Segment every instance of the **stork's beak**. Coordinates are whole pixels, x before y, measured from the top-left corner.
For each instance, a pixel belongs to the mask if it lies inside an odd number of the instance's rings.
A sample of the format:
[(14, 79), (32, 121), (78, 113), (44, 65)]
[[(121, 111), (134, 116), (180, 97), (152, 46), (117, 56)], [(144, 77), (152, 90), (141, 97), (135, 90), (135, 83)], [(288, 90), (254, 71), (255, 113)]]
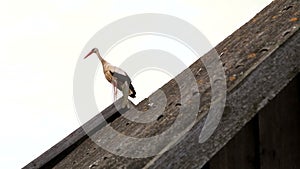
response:
[(93, 53), (92, 49), (84, 58), (85, 59)]

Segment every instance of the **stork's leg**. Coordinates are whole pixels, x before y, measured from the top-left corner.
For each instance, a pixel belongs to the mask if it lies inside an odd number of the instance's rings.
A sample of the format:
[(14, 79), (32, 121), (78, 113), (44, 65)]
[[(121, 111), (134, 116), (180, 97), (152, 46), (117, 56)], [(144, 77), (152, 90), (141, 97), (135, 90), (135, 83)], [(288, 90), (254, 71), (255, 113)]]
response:
[(117, 81), (113, 80), (112, 82), (114, 95), (114, 101), (116, 101), (117, 97)]
[(126, 108), (124, 107), (130, 108), (129, 105), (130, 107), (128, 99), (129, 93), (129, 85), (126, 80), (123, 85), (122, 83), (122, 89), (123, 97), (122, 108)]
[(114, 101), (118, 100), (117, 99), (117, 87), (116, 86), (118, 85), (115, 85), (114, 88)]

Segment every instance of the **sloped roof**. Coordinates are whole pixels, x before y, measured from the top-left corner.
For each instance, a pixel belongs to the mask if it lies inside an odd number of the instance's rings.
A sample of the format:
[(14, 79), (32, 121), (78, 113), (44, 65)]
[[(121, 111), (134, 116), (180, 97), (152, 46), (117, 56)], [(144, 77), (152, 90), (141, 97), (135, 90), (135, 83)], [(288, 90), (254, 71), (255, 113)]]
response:
[[(213, 135), (205, 142), (200, 144), (198, 139), (211, 104), (211, 88), (209, 78), (202, 60), (208, 60), (213, 53), (209, 52), (189, 67), (196, 78), (201, 96), (201, 103), (197, 120), (191, 130), (184, 136), (177, 140), (173, 140), (168, 146), (173, 147), (165, 152), (154, 157), (140, 158), (128, 158), (115, 155), (96, 145), (81, 127), (39, 157), (28, 164), (25, 168), (120, 168), (173, 168), (180, 166), (184, 168), (192, 168), (201, 167), (229, 141), (238, 131), (286, 85), (299, 73), (300, 67), (300, 11), (300, 1), (286, 0), (275, 0), (247, 23), (214, 48), (221, 54), (221, 60), (225, 70), (227, 86), (227, 95), (225, 109), (221, 121)], [(131, 122), (118, 114), (113, 104), (101, 113), (114, 129), (125, 135), (142, 138), (154, 136), (168, 129), (174, 122), (180, 109), (191, 108), (191, 105), (179, 103), (180, 97), (179, 90), (174, 79), (161, 88), (168, 100), (164, 113), (155, 122), (144, 124)], [(94, 138), (100, 137), (101, 129), (107, 125), (101, 119), (99, 114), (84, 125)], [(140, 110), (145, 110), (149, 108), (147, 98), (135, 107)], [(185, 77), (178, 76), (180, 81), (186, 81)], [(180, 90), (189, 90), (188, 84)], [(152, 145), (154, 149), (156, 145)]]

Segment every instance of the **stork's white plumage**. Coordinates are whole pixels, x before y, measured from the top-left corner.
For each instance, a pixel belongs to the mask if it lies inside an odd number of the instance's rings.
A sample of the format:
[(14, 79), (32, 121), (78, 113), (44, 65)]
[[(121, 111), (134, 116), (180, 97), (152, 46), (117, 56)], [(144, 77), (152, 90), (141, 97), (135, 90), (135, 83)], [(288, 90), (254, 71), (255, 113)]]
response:
[(136, 93), (133, 86), (132, 85), (130, 77), (129, 77), (125, 71), (120, 68), (117, 67), (112, 65), (102, 58), (97, 48), (93, 48), (84, 58), (84, 59), (91, 55), (91, 54), (95, 53), (98, 57), (102, 64), (104, 74), (106, 79), (113, 85), (114, 91), (114, 99), (116, 99), (117, 91), (116, 87), (117, 88), (122, 91), (123, 95), (123, 101), (122, 105), (123, 109), (126, 105), (129, 109), (128, 98), (128, 96), (135, 98)]

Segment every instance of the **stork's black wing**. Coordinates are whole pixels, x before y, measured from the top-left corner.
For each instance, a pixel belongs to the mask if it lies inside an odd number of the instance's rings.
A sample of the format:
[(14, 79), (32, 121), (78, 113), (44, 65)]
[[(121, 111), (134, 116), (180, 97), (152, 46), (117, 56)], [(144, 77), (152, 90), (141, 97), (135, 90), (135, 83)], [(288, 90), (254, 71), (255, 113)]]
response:
[(117, 80), (123, 84), (126, 80), (127, 81), (129, 85), (131, 82), (131, 78), (130, 80), (129, 76), (120, 74), (119, 73), (110, 71), (111, 75), (116, 78), (117, 78)]
[(129, 96), (133, 98), (137, 97), (136, 96), (136, 93), (132, 84), (130, 82), (129, 88), (132, 92)]
[(131, 80), (128, 75), (124, 75), (119, 73), (110, 71), (111, 75), (116, 78), (117, 78), (117, 81), (122, 84), (123, 84), (126, 80), (129, 85), (129, 88), (131, 91), (132, 92), (129, 96), (133, 98), (137, 97), (136, 96), (136, 93), (132, 84), (131, 85)]

